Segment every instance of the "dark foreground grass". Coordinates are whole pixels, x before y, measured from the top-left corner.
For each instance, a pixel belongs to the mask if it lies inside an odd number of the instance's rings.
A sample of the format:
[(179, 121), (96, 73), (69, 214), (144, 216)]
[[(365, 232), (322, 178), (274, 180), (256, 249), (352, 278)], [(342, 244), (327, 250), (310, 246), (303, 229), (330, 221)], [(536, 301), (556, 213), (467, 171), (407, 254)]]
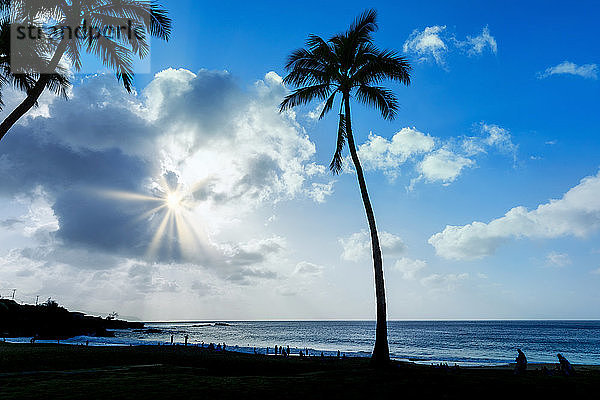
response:
[(538, 371), (530, 371), (524, 376), (514, 376), (509, 368), (462, 368), (457, 370), (398, 363), (384, 371), (373, 370), (366, 359), (283, 358), (230, 353), (212, 353), (198, 348), (181, 346), (105, 347), (100, 348), (69, 346), (0, 344), (0, 399), (234, 399), (259, 398), (288, 399), (341, 398), (345, 399), (402, 398), (495, 398), (516, 399), (528, 397), (537, 398), (595, 398), (600, 392), (600, 369), (580, 367), (575, 377), (547, 376)]

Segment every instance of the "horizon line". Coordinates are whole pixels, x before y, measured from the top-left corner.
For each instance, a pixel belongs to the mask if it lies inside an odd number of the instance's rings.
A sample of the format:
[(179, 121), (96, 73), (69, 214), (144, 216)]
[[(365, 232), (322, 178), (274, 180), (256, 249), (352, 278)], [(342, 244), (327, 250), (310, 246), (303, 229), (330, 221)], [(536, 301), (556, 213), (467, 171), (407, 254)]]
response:
[[(227, 322), (376, 322), (376, 319), (204, 319), (200, 320), (139, 320), (139, 322), (148, 323), (194, 323)], [(532, 319), (524, 318), (502, 319), (493, 318), (489, 319), (388, 319), (387, 322), (501, 322), (512, 321), (516, 322), (520, 321), (525, 322), (531, 321), (542, 322), (600, 322), (600, 318), (589, 319), (571, 318), (551, 318), (553, 319), (544, 318)]]

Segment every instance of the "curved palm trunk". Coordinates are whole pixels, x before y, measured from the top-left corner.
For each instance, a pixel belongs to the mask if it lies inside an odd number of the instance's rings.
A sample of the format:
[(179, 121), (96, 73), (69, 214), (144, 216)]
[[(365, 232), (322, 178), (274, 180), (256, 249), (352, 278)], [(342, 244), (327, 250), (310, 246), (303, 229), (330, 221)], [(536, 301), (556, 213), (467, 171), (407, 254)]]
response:
[[(26, 98), (8, 115), (0, 125), (0, 142), (14, 124), (35, 106), (50, 80), (50, 76), (47, 74), (41, 74), (38, 80), (28, 93)], [(58, 66), (67, 48), (67, 42), (64, 40), (60, 42), (54, 55), (50, 62), (50, 66), (49, 70), (55, 70)]]
[(362, 198), (367, 217), (370, 230), (373, 257), (375, 281), (376, 302), (377, 308), (376, 339), (371, 361), (377, 366), (384, 366), (388, 364), (389, 360), (389, 351), (387, 335), (387, 321), (385, 288), (382, 261), (382, 257), (373, 209), (369, 197), (363, 171), (357, 153), (351, 127), (351, 122), (349, 98), (349, 94), (344, 94), (346, 131), (347, 138), (351, 156), (357, 173)]

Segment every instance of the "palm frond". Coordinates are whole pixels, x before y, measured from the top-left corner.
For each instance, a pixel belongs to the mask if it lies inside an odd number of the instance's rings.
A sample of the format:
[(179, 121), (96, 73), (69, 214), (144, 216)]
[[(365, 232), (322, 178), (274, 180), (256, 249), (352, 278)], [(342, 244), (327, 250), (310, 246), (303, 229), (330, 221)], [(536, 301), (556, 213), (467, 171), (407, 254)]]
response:
[(313, 54), (306, 49), (302, 48), (293, 51), (288, 58), (285, 65), (285, 70), (290, 70), (297, 67), (302, 68), (325, 68), (324, 64)]
[(131, 92), (133, 85), (133, 69), (132, 54), (128, 49), (128, 48), (110, 39), (102, 36), (94, 40), (87, 40), (87, 51), (101, 59), (106, 66), (115, 71), (118, 80), (122, 81), (125, 88), (128, 92)]
[(82, 67), (81, 50), (81, 45), (80, 41), (76, 40), (72, 40), (67, 43), (66, 53), (70, 60), (72, 66), (75, 71), (80, 71)]
[(379, 110), (384, 118), (389, 120), (394, 119), (398, 108), (398, 103), (397, 99), (391, 90), (381, 87), (374, 87), (366, 85), (362, 85), (357, 88), (356, 96), (358, 100), (362, 103), (368, 106), (373, 106)]
[[(111, 36), (116, 41), (122, 44), (129, 46), (132, 52), (142, 59), (148, 55), (150, 50), (150, 45), (143, 29), (132, 27), (133, 32), (125, 32), (115, 29)], [(89, 14), (89, 20), (90, 26), (99, 28), (106, 27), (121, 27), (126, 22), (123, 18), (105, 14), (94, 11)]]
[(355, 37), (356, 39), (369, 40), (372, 33), (378, 30), (377, 20), (377, 13), (375, 9), (370, 9), (364, 11), (351, 25), (347, 33), (348, 37)]
[(365, 11), (352, 23), (350, 27), (345, 33), (336, 35), (330, 40), (339, 55), (341, 65), (343, 70), (350, 71), (355, 64), (356, 56), (359, 48), (364, 45), (372, 43), (372, 33), (378, 29), (376, 18), (376, 12), (373, 8)]
[(283, 82), (286, 84), (291, 84), (295, 86), (302, 86), (308, 84), (312, 85), (319, 84), (327, 84), (331, 82), (332, 78), (326, 71), (318, 70), (320, 69), (301, 67), (296, 67), (284, 78)]
[(368, 48), (362, 52), (357, 56), (357, 62), (360, 66), (351, 78), (355, 85), (368, 85), (377, 84), (384, 80), (390, 80), (397, 81), (408, 86), (411, 81), (410, 73), (412, 68), (407, 59), (390, 50), (381, 51), (369, 45)]
[(170, 38), (172, 27), (172, 22), (168, 15), (168, 11), (153, 1), (133, 0), (111, 0), (103, 4), (90, 6), (88, 11), (131, 20), (139, 23), (153, 36), (165, 40)]
[(321, 84), (300, 88), (295, 90), (290, 94), (284, 98), (280, 105), (280, 112), (297, 106), (306, 104), (315, 99), (319, 99), (323, 100), (329, 96), (331, 91), (331, 87), (330, 84)]
[(338, 91), (336, 89), (327, 100), (324, 105), (322, 110), (319, 116), (319, 120), (324, 118), (325, 115), (332, 109), (335, 98), (336, 95)]
[(340, 112), (339, 119), (338, 131), (336, 149), (333, 158), (329, 166), (330, 169), (334, 175), (338, 175), (342, 171), (343, 165), (343, 149), (345, 145), (347, 138), (345, 115)]
[(321, 55), (331, 54), (332, 50), (329, 44), (324, 39), (317, 35), (311, 34), (307, 39), (306, 43), (310, 50), (314, 54), (321, 53)]
[(55, 94), (68, 100), (68, 89), (71, 84), (66, 74), (57, 73), (55, 74), (50, 74), (50, 78), (47, 84), (46, 83), (46, 88)]

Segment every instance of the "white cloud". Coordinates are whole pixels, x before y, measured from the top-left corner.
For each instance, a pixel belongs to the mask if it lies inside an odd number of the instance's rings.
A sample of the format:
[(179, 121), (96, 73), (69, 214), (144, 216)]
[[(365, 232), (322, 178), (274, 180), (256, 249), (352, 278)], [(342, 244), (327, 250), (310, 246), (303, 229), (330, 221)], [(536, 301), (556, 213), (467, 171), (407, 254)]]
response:
[(495, 124), (488, 124), (484, 122), (477, 125), (480, 135), (471, 137), (465, 137), (462, 142), (462, 149), (466, 156), (473, 156), (483, 153), (487, 153), (489, 149), (496, 149), (501, 153), (512, 156), (513, 159), (516, 163), (518, 147), (512, 140), (512, 136), (508, 130)]
[(435, 147), (435, 139), (429, 135), (421, 132), (414, 128), (404, 128), (398, 132), (389, 140), (371, 133), (367, 141), (363, 144), (359, 146), (358, 152), (360, 160), (366, 170), (381, 170), (392, 179), (398, 176), (400, 166), (413, 156), (429, 152)]
[(331, 181), (328, 183), (312, 183), (312, 189), (309, 190), (308, 195), (313, 200), (318, 203), (324, 203), (327, 197), (333, 194), (334, 191), (333, 188), (335, 181)]
[(433, 182), (440, 181), (445, 184), (448, 184), (452, 182), (460, 175), (464, 168), (467, 168), (472, 166), (476, 163), (472, 160), (452, 152), (445, 148), (436, 150), (435, 152), (429, 154), (419, 163), (417, 168), (424, 179), (428, 182)]
[(579, 76), (587, 79), (591, 79), (595, 80), (598, 79), (598, 75), (599, 69), (597, 64), (586, 64), (578, 66), (576, 63), (565, 61), (553, 67), (548, 67), (545, 71), (537, 73), (538, 79), (542, 79), (547, 78), (553, 75), (567, 74), (572, 75)]
[(325, 267), (309, 262), (303, 261), (298, 263), (295, 268), (293, 274), (296, 275), (321, 275)]
[(419, 61), (426, 61), (433, 58), (438, 65), (443, 66), (445, 65), (445, 53), (449, 50), (442, 36), (443, 32), (446, 30), (446, 26), (439, 26), (426, 27), (422, 32), (417, 29), (414, 30), (404, 44), (403, 49), (405, 53), (414, 54), (419, 57)]
[(481, 123), (481, 131), (488, 136), (484, 138), (484, 142), (491, 147), (495, 147), (502, 151), (513, 153), (516, 151), (516, 145), (512, 141), (511, 135), (509, 131), (497, 125), (491, 124)]
[(487, 26), (483, 28), (482, 33), (476, 36), (467, 36), (466, 41), (457, 41), (457, 45), (462, 48), (466, 51), (468, 55), (480, 55), (488, 48), (492, 53), (497, 54), (497, 43), (494, 37), (490, 35), (489, 27)]
[(571, 264), (572, 262), (568, 254), (564, 253), (559, 253), (554, 251), (549, 253), (546, 257), (546, 264), (547, 266), (556, 267), (561, 268), (559, 267), (564, 267)]
[(441, 67), (446, 68), (446, 55), (456, 49), (466, 53), (470, 56), (483, 54), (487, 48), (491, 53), (496, 54), (498, 46), (496, 40), (490, 33), (488, 26), (484, 27), (479, 35), (471, 36), (467, 36), (465, 40), (459, 40), (453, 35), (448, 33), (445, 26), (435, 25), (421, 30), (415, 29), (403, 45), (403, 52), (416, 56), (419, 62), (429, 61), (433, 61)]
[(590, 272), (593, 274), (600, 275), (600, 268), (599, 268), (597, 269), (596, 269)]
[(352, 261), (356, 262), (364, 258), (369, 254), (370, 248), (369, 236), (367, 232), (363, 230), (363, 231), (353, 234), (346, 238), (341, 238), (338, 240), (341, 245), (343, 250), (341, 256), (342, 260)]
[(402, 273), (403, 279), (410, 280), (414, 279), (417, 274), (427, 266), (427, 262), (422, 260), (416, 260), (410, 259), (406, 257), (402, 257), (394, 263), (393, 269)]
[(315, 121), (319, 120), (319, 118), (325, 106), (326, 102), (324, 101), (318, 105), (312, 110), (308, 112), (307, 116), (310, 120)]
[(455, 290), (458, 285), (463, 281), (469, 278), (469, 273), (462, 273), (460, 274), (433, 274), (423, 278), (420, 281), (422, 285), (432, 290), (440, 290), (451, 291)]
[(29, 196), (17, 195), (17, 201), (27, 205), (28, 210), (27, 214), (20, 216), (17, 221), (22, 228), (23, 234), (27, 237), (34, 237), (38, 240), (48, 241), (48, 236), (59, 229), (59, 223), (53, 210), (48, 196), (44, 191), (42, 187), (37, 187)]
[[(398, 178), (402, 167), (409, 162), (415, 164), (416, 171), (419, 175), (411, 180), (409, 190), (412, 190), (417, 182), (422, 181), (429, 183), (434, 183), (438, 182), (447, 185), (455, 181), (466, 168), (474, 167), (476, 163), (474, 157), (494, 150), (500, 153), (510, 155), (516, 163), (518, 146), (513, 143), (511, 133), (498, 125), (483, 122), (476, 124), (477, 136), (457, 137), (444, 140), (421, 132), (414, 128), (404, 128), (398, 132), (389, 140), (383, 137), (371, 133), (366, 142), (359, 146), (358, 153), (365, 170), (370, 171), (381, 171), (392, 181)], [(353, 173), (348, 160), (345, 164), (345, 172)]]
[[(353, 234), (346, 238), (340, 238), (339, 242), (342, 246), (343, 252), (342, 250), (341, 258), (348, 261), (352, 261), (356, 262), (369, 257), (371, 253), (371, 238), (369, 233), (366, 229)], [(398, 255), (405, 251), (406, 247), (404, 243), (400, 237), (382, 230), (379, 235), (380, 246), (384, 257)]]
[(585, 237), (600, 229), (600, 172), (596, 176), (585, 177), (578, 185), (568, 191), (561, 199), (551, 200), (547, 203), (539, 205), (535, 210), (528, 211), (525, 207), (516, 207), (507, 212), (504, 216), (488, 223), (476, 222), (462, 226), (448, 226), (441, 232), (434, 235), (429, 239), (429, 243), (435, 247), (437, 254), (445, 258), (460, 260), (479, 259), (493, 254), (500, 245), (511, 238), (556, 238), (566, 236)]
[(389, 256), (397, 255), (402, 253), (406, 250), (406, 246), (403, 241), (400, 237), (382, 230), (379, 234), (379, 239), (381, 248), (385, 253), (385, 255), (391, 255)]

